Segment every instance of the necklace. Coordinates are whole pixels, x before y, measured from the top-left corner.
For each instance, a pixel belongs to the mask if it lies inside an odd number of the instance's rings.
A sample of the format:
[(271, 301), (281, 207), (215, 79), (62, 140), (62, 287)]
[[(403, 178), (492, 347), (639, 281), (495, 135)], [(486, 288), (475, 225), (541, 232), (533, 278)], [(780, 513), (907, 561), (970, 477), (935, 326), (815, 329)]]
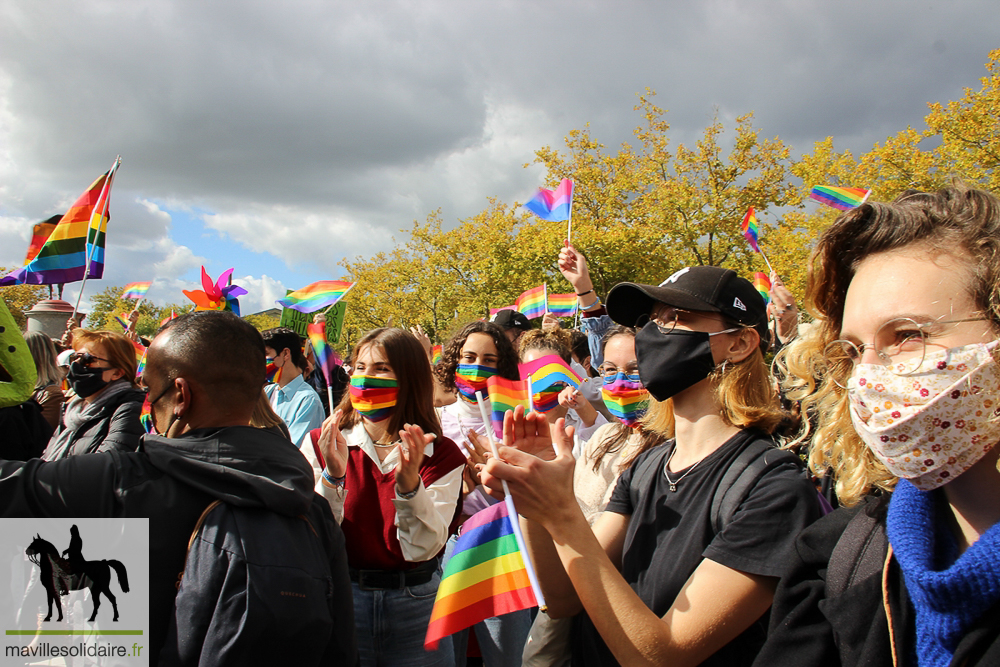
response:
[(379, 448), (388, 449), (394, 447), (400, 443), (399, 439), (396, 440), (387, 444), (378, 442), (374, 437), (372, 437), (371, 433), (365, 428), (366, 434), (372, 442), (373, 446)]
[(669, 490), (672, 492), (676, 492), (678, 483), (694, 470), (703, 459), (701, 459), (689, 467), (687, 471), (676, 480), (671, 480), (669, 475), (668, 468), (669, 464), (677, 450), (676, 442), (675, 445), (664, 465), (664, 475), (669, 485)]

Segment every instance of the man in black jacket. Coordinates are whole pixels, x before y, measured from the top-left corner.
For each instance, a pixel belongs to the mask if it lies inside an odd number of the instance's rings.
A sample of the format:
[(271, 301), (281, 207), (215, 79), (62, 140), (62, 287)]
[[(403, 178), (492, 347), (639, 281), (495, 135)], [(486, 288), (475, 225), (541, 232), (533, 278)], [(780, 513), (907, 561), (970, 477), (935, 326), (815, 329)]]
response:
[[(323, 642), (324, 663), (355, 664), (357, 659), (351, 591), (342, 534), (324, 499), (314, 493), (312, 469), (298, 450), (277, 433), (247, 426), (264, 382), (264, 343), (258, 331), (229, 312), (205, 311), (188, 314), (170, 322), (149, 346), (143, 383), (148, 387), (154, 428), (163, 435), (145, 435), (136, 452), (109, 452), (73, 457), (59, 461), (0, 462), (0, 511), (4, 516), (149, 517), (150, 540), (150, 654), (155, 665), (161, 655), (172, 655), (171, 646), (165, 650), (179, 575), (184, 571), (189, 539), (202, 512), (215, 500), (240, 508), (260, 509), (289, 517), (306, 516), (328, 555), (332, 580), (332, 633), (319, 637), (306, 634), (286, 644), (290, 663), (296, 646), (312, 656), (318, 647), (303, 647), (301, 642)], [(257, 645), (263, 651), (277, 643), (273, 636), (235, 632), (236, 642), (244, 643), (251, 655)]]

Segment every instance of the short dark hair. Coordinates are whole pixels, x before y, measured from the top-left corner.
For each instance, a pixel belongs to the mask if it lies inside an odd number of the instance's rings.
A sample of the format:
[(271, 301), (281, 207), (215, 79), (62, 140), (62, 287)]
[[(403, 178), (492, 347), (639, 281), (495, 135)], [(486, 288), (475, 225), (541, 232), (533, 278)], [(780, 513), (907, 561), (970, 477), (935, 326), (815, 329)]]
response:
[(243, 319), (228, 311), (196, 311), (178, 317), (162, 327), (157, 337), (166, 333), (167, 338), (148, 359), (149, 368), (171, 380), (181, 376), (190, 378), (202, 385), (211, 395), (231, 403), (239, 403), (251, 408), (256, 402), (265, 380), (265, 359), (264, 342), (259, 332)]
[(262, 334), (264, 345), (273, 349), (276, 353), (280, 354), (285, 348), (290, 350), (292, 363), (301, 369), (306, 367), (305, 359), (302, 353), (302, 348), (303, 340), (296, 332), (289, 328), (285, 327), (278, 327), (263, 331)]

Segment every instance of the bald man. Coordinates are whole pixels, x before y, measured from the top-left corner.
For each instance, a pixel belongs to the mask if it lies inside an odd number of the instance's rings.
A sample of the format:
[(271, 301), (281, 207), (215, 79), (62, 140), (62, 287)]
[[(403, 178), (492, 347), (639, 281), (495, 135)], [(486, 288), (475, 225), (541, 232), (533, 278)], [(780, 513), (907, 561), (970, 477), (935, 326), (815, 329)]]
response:
[(202, 512), (216, 499), (239, 508), (263, 509), (288, 517), (307, 517), (328, 556), (333, 584), (333, 631), (330, 637), (316, 637), (307, 632), (290, 642), (276, 642), (274, 636), (233, 630), (231, 639), (242, 652), (264, 657), (280, 649), (282, 661), (303, 663), (292, 656), (322, 654), (324, 664), (356, 664), (357, 656), (351, 593), (342, 532), (330, 513), (328, 503), (313, 492), (313, 473), (302, 454), (279, 433), (248, 426), (254, 405), (259, 399), (266, 374), (263, 337), (251, 326), (230, 312), (206, 311), (187, 314), (168, 323), (149, 346), (143, 380), (148, 392), (155, 435), (144, 436), (136, 452), (109, 452), (79, 456), (59, 461), (0, 462), (0, 515), (11, 517), (50, 516), (75, 517), (149, 517), (150, 542), (150, 664), (174, 662), (178, 651), (175, 634), (170, 632), (178, 573), (184, 571), (188, 541)]

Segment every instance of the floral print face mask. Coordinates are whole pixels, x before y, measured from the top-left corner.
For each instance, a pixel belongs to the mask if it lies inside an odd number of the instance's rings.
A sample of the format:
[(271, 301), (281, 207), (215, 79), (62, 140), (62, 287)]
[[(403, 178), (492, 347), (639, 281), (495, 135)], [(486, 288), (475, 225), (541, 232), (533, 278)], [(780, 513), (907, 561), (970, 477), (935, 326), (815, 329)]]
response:
[(852, 421), (859, 436), (894, 475), (910, 480), (920, 490), (933, 490), (954, 479), (977, 462), (1000, 441), (1000, 372), (990, 353), (997, 342), (971, 344), (928, 354), (918, 372), (904, 376), (894, 375), (886, 366), (875, 364), (857, 364), (848, 383), (848, 394)]

